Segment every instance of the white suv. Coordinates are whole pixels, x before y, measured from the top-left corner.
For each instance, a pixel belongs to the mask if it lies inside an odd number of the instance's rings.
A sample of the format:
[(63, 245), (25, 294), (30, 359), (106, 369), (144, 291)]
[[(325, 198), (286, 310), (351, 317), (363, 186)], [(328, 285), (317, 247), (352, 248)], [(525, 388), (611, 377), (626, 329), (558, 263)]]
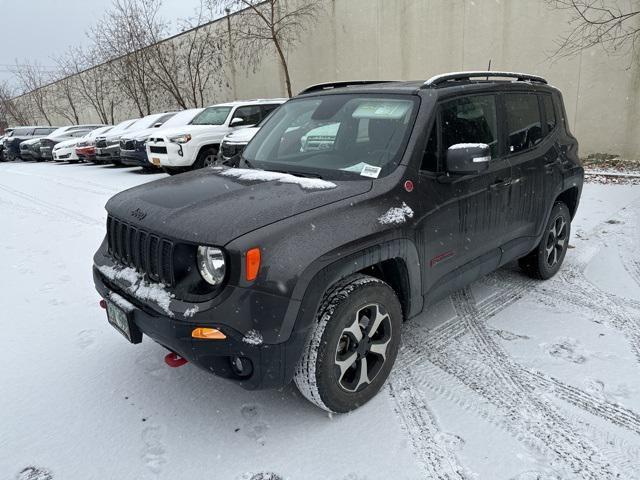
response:
[(158, 132), (150, 136), (146, 146), (149, 161), (154, 165), (162, 167), (168, 173), (173, 174), (214, 164), (222, 139), (229, 133), (237, 129), (257, 125), (264, 118), (288, 99), (271, 99), (266, 100), (238, 101), (207, 107), (186, 126), (165, 129), (161, 128)]

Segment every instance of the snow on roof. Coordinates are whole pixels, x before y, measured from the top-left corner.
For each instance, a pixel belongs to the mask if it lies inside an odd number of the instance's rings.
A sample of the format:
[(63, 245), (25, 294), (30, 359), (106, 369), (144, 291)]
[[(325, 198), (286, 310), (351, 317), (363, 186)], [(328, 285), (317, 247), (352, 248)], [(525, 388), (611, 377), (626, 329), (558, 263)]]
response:
[(211, 105), (208, 106), (211, 107), (230, 106), (247, 105), (272, 104), (275, 103), (284, 103), (290, 99), (286, 98), (274, 98), (272, 99), (263, 99), (241, 100), (228, 102)]

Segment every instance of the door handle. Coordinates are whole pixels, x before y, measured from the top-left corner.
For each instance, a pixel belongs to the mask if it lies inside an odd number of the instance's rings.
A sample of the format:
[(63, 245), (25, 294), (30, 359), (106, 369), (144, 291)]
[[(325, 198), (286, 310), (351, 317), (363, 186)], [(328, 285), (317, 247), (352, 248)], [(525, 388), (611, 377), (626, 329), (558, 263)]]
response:
[(492, 184), (488, 187), (492, 190), (495, 190), (503, 188), (510, 186), (512, 182), (511, 178), (504, 180), (498, 180)]

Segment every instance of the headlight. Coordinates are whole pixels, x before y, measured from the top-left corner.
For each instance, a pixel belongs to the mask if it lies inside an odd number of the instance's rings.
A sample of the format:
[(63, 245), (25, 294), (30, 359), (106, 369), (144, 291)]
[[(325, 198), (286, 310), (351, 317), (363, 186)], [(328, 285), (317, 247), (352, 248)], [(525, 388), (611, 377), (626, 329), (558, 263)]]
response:
[(211, 285), (216, 286), (220, 285), (224, 279), (226, 271), (226, 267), (224, 255), (221, 249), (215, 247), (199, 246), (197, 253), (197, 260), (200, 273), (204, 280)]
[(170, 137), (169, 140), (170, 141), (174, 143), (182, 144), (186, 143), (190, 141), (192, 137), (190, 134), (186, 134), (177, 136), (173, 137)]

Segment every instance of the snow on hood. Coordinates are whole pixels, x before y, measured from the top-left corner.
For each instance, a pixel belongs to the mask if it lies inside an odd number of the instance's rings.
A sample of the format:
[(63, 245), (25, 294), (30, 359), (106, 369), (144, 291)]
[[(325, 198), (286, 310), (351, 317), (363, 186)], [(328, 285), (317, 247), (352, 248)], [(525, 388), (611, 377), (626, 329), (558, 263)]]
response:
[(221, 167), (212, 167), (221, 175), (235, 178), (249, 182), (276, 182), (299, 185), (302, 188), (308, 190), (320, 190), (337, 188), (336, 184), (321, 179), (301, 177), (283, 173), (253, 169), (243, 169), (237, 168), (229, 169), (225, 169)]
[(248, 143), (256, 134), (260, 129), (260, 127), (249, 127), (237, 130), (231, 133), (224, 137), (223, 142), (242, 143)]
[[(207, 168), (165, 178), (124, 191), (111, 198), (106, 206), (109, 214), (143, 228), (176, 238), (197, 243), (223, 246), (232, 240), (256, 229), (311, 210), (366, 193), (372, 188), (372, 179), (328, 182), (324, 180), (296, 177), (274, 172), (241, 169), (236, 173), (222, 174), (229, 170)], [(138, 208), (147, 214), (142, 220), (135, 219), (130, 213)]]
[(121, 137), (121, 139), (126, 139), (131, 140), (131, 139), (139, 141), (145, 140), (161, 129), (161, 127), (155, 128), (151, 127), (153, 128), (149, 128), (137, 131), (131, 132), (125, 132)]
[(63, 148), (71, 147), (76, 145), (82, 140), (84, 139), (80, 138), (72, 138), (74, 139), (70, 139), (59, 142), (55, 147), (54, 145), (54, 150), (57, 150)]

